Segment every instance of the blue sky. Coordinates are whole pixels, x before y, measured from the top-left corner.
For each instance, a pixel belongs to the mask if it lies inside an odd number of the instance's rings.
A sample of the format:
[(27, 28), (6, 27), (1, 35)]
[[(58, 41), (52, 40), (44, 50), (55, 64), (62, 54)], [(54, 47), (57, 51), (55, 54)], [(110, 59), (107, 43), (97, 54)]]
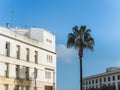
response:
[(72, 32), (72, 27), (75, 25), (85, 25), (92, 30), (92, 34), (95, 40), (95, 49), (93, 53), (87, 50), (85, 50), (83, 60), (83, 73), (84, 77), (86, 76), (93, 75), (99, 73), (105, 72), (105, 69), (109, 67), (119, 67), (120, 65), (120, 12), (120, 1), (118, 0), (0, 0), (0, 25), (2, 26), (6, 24), (4, 23), (10, 22), (11, 18), (11, 13), (13, 9), (14, 11), (13, 18), (10, 25), (12, 27), (32, 27), (36, 27), (43, 28), (49, 30), (56, 35), (56, 40), (57, 62), (57, 90), (79, 90), (79, 61), (77, 55), (77, 49), (75, 52), (74, 48), (68, 49), (66, 49), (66, 45), (67, 37), (68, 33)]

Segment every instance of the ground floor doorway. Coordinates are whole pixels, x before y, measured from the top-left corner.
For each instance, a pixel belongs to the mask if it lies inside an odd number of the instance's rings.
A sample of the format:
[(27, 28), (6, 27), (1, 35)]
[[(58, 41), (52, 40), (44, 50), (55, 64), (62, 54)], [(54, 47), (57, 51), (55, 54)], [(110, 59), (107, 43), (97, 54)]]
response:
[(45, 86), (45, 90), (53, 90), (53, 86)]

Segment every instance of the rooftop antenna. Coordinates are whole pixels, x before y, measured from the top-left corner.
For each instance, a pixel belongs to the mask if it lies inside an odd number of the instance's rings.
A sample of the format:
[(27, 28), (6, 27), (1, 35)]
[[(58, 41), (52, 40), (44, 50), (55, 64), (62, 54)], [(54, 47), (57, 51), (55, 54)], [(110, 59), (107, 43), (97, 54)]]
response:
[(6, 23), (6, 28), (9, 28), (9, 23)]
[(13, 11), (12, 9), (11, 14), (9, 25), (12, 25), (13, 18), (14, 10)]

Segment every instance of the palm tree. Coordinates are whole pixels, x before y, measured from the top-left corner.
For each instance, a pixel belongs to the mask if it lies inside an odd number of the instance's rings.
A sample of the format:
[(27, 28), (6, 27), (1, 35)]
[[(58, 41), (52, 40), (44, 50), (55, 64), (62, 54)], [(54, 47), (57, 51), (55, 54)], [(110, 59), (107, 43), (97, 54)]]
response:
[(79, 29), (77, 25), (73, 27), (73, 33), (69, 33), (68, 35), (67, 46), (67, 48), (73, 47), (72, 46), (76, 48), (74, 49), (78, 49), (78, 54), (80, 62), (80, 84), (81, 90), (82, 90), (82, 63), (83, 51), (84, 49), (88, 49), (92, 51), (93, 51), (94, 47), (94, 40), (91, 35), (90, 33), (91, 31), (89, 28), (88, 30), (86, 26), (81, 26)]

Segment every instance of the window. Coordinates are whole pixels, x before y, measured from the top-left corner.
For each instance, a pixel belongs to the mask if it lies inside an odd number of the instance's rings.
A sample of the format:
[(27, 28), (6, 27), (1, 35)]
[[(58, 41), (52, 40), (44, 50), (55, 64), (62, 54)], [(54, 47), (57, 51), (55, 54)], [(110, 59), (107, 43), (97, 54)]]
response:
[(8, 65), (10, 64), (6, 63), (5, 64), (5, 77), (8, 77), (9, 72), (9, 68)]
[(47, 62), (52, 63), (53, 61), (53, 57), (51, 55), (47, 55)]
[(21, 46), (17, 45), (16, 55), (17, 59), (20, 59), (20, 47)]
[(91, 87), (92, 86), (89, 86), (89, 90)]
[(30, 88), (31, 87), (27, 86), (26, 85), (25, 90), (29, 90)]
[(120, 83), (120, 82), (116, 83), (118, 84), (118, 88), (119, 88), (118, 90), (120, 90)]
[(120, 80), (120, 75), (117, 75), (118, 80)]
[(16, 78), (19, 79), (19, 65), (16, 65)]
[(38, 53), (39, 52), (35, 51), (35, 56), (34, 56), (35, 58), (35, 62), (37, 65), (38, 61)]
[(104, 76), (104, 82), (106, 82), (106, 78)]
[(46, 71), (45, 74), (45, 78), (47, 79), (51, 79), (51, 72), (50, 71)]
[(92, 84), (94, 84), (94, 80), (92, 80)]
[(29, 69), (30, 68), (26, 67), (25, 72), (25, 79), (28, 80), (29, 80)]
[(5, 52), (6, 56), (8, 56), (9, 58), (10, 54), (10, 42), (6, 42), (5, 48), (6, 50), (6, 54)]
[(110, 81), (110, 77), (108, 77), (108, 81)]
[(100, 77), (99, 82), (102, 82), (102, 79)]
[(98, 80), (96, 78), (96, 83), (98, 83)]
[(83, 82), (83, 85), (85, 85), (85, 82)]
[(49, 43), (52, 43), (52, 40), (48, 39), (45, 40)]
[(88, 82), (86, 80), (86, 85), (88, 85)]
[(115, 86), (115, 83), (112, 84)]
[(93, 89), (95, 86), (92, 86)]
[(34, 69), (34, 76), (36, 79), (38, 75), (38, 71), (35, 67)]
[(91, 81), (89, 81), (89, 86), (91, 83)]
[(88, 87), (86, 85), (86, 90), (88, 90)]
[(96, 85), (96, 88), (98, 88), (98, 85)]
[(113, 81), (115, 81), (115, 76), (113, 76)]
[(16, 85), (15, 88), (15, 90), (19, 90), (19, 85)]
[(27, 47), (26, 52), (26, 60), (29, 61), (29, 49)]
[(6, 90), (8, 90), (8, 84), (6, 84), (4, 85), (5, 89)]
[(36, 88), (34, 85), (33, 90), (38, 90), (37, 87)]

